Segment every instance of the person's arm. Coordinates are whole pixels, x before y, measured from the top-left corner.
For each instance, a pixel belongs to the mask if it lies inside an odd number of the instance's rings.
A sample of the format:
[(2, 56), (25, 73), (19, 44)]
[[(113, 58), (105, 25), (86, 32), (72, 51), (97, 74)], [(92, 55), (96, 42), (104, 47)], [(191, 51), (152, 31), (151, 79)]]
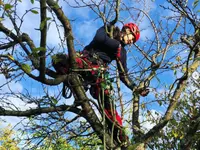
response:
[[(118, 51), (116, 56), (117, 62), (117, 66), (119, 71), (120, 79), (129, 89), (133, 90), (133, 89), (136, 85), (130, 77), (129, 78), (127, 66), (127, 61), (126, 50), (123, 48), (118, 48)], [(148, 95), (149, 91), (149, 89), (147, 88), (143, 88), (145, 89), (142, 89), (139, 91), (140, 95), (144, 97)]]
[(134, 90), (133, 89), (136, 85), (129, 76), (128, 74), (127, 63), (127, 58), (126, 51), (122, 46), (121, 50), (118, 51), (117, 56), (117, 65), (119, 73), (120, 79), (130, 90)]

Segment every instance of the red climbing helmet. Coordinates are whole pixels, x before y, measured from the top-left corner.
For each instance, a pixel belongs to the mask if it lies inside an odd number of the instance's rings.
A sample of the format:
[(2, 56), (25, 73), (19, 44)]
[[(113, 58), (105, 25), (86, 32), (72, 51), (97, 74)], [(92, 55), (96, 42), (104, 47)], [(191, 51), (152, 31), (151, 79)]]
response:
[(135, 42), (139, 39), (140, 35), (140, 33), (139, 29), (137, 25), (133, 23), (128, 23), (124, 25), (123, 28), (126, 27), (130, 29), (133, 34), (135, 38)]

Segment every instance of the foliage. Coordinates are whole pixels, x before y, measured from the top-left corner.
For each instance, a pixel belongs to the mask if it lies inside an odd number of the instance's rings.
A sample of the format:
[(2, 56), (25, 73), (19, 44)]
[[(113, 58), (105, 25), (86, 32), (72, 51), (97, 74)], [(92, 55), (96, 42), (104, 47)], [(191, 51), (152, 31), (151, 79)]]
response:
[(199, 84), (196, 83), (198, 83), (200, 78), (190, 78), (190, 79), (187, 84), (188, 88), (184, 91), (182, 97), (179, 102), (178, 106), (177, 106), (173, 116), (173, 118), (165, 128), (160, 132), (158, 136), (154, 138), (152, 142), (149, 146), (153, 149), (161, 149), (165, 150), (178, 149), (185, 149), (190, 147), (190, 149), (195, 150), (199, 148), (200, 140), (200, 135), (199, 131), (200, 127), (199, 116), (200, 108), (198, 107), (199, 99), (199, 94), (193, 91), (199, 89)]
[(45, 139), (44, 141), (44, 145), (41, 147), (37, 147), (38, 150), (67, 150), (65, 149), (69, 150), (73, 150), (74, 148), (68, 144), (67, 143), (65, 139), (61, 138), (57, 139), (55, 140), (57, 141), (53, 141), (50, 139)]
[[(0, 85), (0, 116), (9, 116), (26, 117), (29, 122), (22, 122), (22, 137), (26, 144), (41, 149), (71, 149), (75, 147), (81, 149), (104, 148), (122, 147), (118, 142), (118, 137), (112, 137), (113, 133), (108, 128), (104, 121), (104, 115), (101, 102), (93, 99), (87, 94), (82, 82), (83, 80), (79, 72), (74, 71), (75, 65), (76, 50), (84, 48), (79, 45), (86, 45), (86, 37), (90, 37), (90, 33), (96, 23), (98, 26), (110, 23), (112, 29), (116, 24), (121, 26), (130, 19), (140, 27), (141, 37), (139, 41), (132, 46), (127, 47), (129, 68), (131, 80), (125, 75), (124, 77), (129, 84), (133, 82), (137, 85), (128, 91), (118, 82), (119, 76), (116, 69), (116, 64), (110, 65), (111, 78), (115, 79), (114, 88), (116, 101), (113, 101), (123, 117), (124, 126), (132, 144), (128, 149), (134, 149), (138, 147), (147, 147), (151, 149), (179, 149), (185, 147), (189, 149), (194, 149), (199, 146), (199, 97), (194, 94), (199, 88), (199, 79), (196, 83), (191, 79), (194, 72), (199, 71), (200, 61), (200, 35), (199, 0), (190, 1), (186, 0), (180, 1), (168, 0), (164, 3), (157, 1), (138, 1), (134, 0), (120, 1), (65, 1), (46, 0), (38, 1), (33, 0), (27, 1), (19, 0), (15, 1), (0, 1), (0, 77), (2, 81)], [(59, 58), (54, 57), (56, 53), (68, 53), (70, 64), (69, 74), (58, 75), (53, 68), (51, 61), (59, 62)], [(65, 83), (72, 92), (73, 98), (66, 100), (61, 96), (62, 88), (61, 83)], [(146, 87), (150, 88), (150, 93), (145, 99), (138, 94)], [(26, 110), (19, 108), (24, 103)], [(23, 89), (16, 86), (23, 84)], [(111, 29), (108, 34), (113, 37)], [(82, 30), (89, 28), (88, 33)], [(88, 12), (88, 18), (84, 14)], [(11, 141), (11, 135), (7, 134)]]
[(14, 137), (15, 133), (12, 129), (10, 124), (9, 126), (8, 124), (8, 126), (0, 130), (0, 149), (3, 150), (19, 150), (19, 147), (17, 146), (18, 142)]

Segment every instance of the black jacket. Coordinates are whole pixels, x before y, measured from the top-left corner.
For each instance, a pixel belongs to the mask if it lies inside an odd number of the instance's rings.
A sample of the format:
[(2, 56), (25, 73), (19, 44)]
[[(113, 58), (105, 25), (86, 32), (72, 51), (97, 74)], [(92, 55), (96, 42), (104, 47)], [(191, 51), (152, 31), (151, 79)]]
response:
[[(99, 28), (96, 33), (93, 39), (90, 44), (85, 47), (84, 50), (98, 52), (103, 52), (104, 55), (108, 58), (110, 59), (106, 60), (103, 60), (107, 63), (111, 63), (112, 60), (116, 60), (117, 57), (116, 56), (118, 48), (120, 45), (121, 43), (121, 50), (120, 61), (123, 67), (124, 71), (123, 73), (121, 66), (120, 68), (120, 66), (118, 62), (117, 64), (120, 76), (121, 81), (128, 87), (131, 89), (136, 85), (132, 82), (132, 81), (127, 74), (128, 73), (127, 64), (127, 56), (126, 51), (124, 47), (125, 45), (119, 41), (115, 39), (111, 39), (106, 32), (104, 25), (103, 27)], [(127, 82), (127, 79), (126, 81), (124, 76), (127, 76), (128, 80)]]

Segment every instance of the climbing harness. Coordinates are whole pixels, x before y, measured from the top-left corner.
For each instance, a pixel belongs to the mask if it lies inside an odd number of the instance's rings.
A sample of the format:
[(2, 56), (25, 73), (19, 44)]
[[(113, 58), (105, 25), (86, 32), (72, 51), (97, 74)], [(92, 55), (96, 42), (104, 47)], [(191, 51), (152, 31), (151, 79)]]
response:
[[(91, 85), (90, 90), (91, 95), (96, 99), (97, 99), (101, 110), (102, 110), (102, 115), (104, 116), (111, 126), (113, 126), (116, 133), (113, 135), (117, 136), (117, 140), (120, 144), (123, 143), (121, 139), (123, 139), (123, 133), (122, 122), (121, 118), (115, 109), (114, 100), (114, 96), (113, 98), (114, 93), (113, 91), (114, 89), (112, 85), (113, 80), (114, 79), (109, 77), (108, 67), (101, 58), (108, 60), (107, 58), (102, 55), (102, 57), (100, 58), (98, 55), (94, 53), (89, 54), (84, 52), (80, 53), (76, 53), (76, 58), (77, 68), (73, 69), (70, 69), (68, 55), (63, 54), (59, 54), (55, 57), (59, 58), (56, 63), (53, 59), (53, 65), (56, 71), (61, 75), (68, 74), (71, 72), (76, 72), (82, 76), (81, 78), (83, 83), (86, 82)], [(72, 93), (70, 83), (69, 81), (65, 81), (63, 84), (62, 95), (67, 99), (71, 97)], [(110, 106), (107, 108), (105, 108), (105, 103), (106, 103)], [(104, 99), (104, 95), (108, 97), (108, 99)], [(120, 53), (120, 48), (119, 50), (119, 55)]]

